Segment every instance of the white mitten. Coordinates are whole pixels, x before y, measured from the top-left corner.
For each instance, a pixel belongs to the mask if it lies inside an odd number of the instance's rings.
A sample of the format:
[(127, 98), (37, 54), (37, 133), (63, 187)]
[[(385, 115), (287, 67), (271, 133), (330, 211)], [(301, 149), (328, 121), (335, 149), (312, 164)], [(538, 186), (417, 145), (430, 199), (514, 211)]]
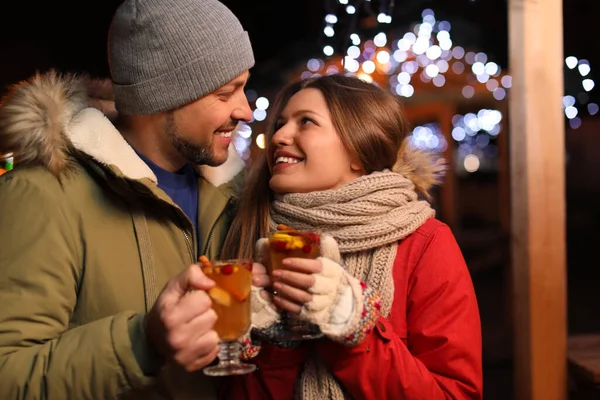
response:
[(325, 335), (334, 340), (347, 345), (355, 345), (362, 342), (376, 321), (380, 304), (377, 292), (367, 288), (364, 283), (350, 275), (340, 263), (341, 259), (337, 242), (330, 236), (324, 234), (321, 238), (321, 255), (318, 259), (322, 265), (321, 272), (313, 274), (316, 282), (308, 290), (312, 295), (312, 300), (303, 306), (300, 314), (301, 318), (317, 325)]

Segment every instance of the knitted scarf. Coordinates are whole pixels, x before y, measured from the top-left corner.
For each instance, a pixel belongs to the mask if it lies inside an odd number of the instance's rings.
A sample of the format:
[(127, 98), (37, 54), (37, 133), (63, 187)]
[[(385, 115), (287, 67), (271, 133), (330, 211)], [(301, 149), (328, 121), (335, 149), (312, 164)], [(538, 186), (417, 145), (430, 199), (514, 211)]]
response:
[[(316, 228), (334, 237), (338, 244), (343, 261), (351, 275), (379, 291), (382, 303), (381, 313), (385, 318), (389, 315), (394, 295), (394, 286), (392, 272), (398, 242), (413, 232), (435, 213), (427, 201), (419, 200), (413, 182), (400, 174), (386, 170), (369, 174), (354, 180), (339, 188), (331, 190), (298, 194), (287, 194), (276, 197), (271, 208), (271, 230), (281, 223), (297, 229)], [(295, 398), (303, 400), (319, 400), (323, 399), (342, 400), (348, 397), (324, 364), (316, 355), (310, 357), (305, 364), (303, 372), (296, 386)]]

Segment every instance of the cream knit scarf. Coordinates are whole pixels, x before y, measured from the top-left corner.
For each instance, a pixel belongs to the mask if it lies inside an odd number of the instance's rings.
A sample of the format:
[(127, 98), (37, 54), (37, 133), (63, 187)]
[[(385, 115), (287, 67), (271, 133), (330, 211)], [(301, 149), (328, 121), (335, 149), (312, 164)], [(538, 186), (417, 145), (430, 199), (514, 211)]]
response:
[[(380, 172), (374, 172), (354, 180), (338, 189), (302, 194), (287, 194), (276, 198), (272, 205), (271, 218), (271, 229), (281, 222), (296, 229), (317, 228), (335, 238), (339, 246), (343, 261), (351, 275), (365, 282), (380, 292), (382, 303), (381, 313), (387, 317), (391, 309), (394, 293), (394, 286), (392, 272), (398, 242), (413, 232), (435, 213), (427, 201), (419, 200), (413, 182), (402, 175), (387, 170)], [(314, 356), (305, 363), (303, 372), (296, 386), (295, 398), (305, 400), (341, 400), (349, 398), (321, 360)]]

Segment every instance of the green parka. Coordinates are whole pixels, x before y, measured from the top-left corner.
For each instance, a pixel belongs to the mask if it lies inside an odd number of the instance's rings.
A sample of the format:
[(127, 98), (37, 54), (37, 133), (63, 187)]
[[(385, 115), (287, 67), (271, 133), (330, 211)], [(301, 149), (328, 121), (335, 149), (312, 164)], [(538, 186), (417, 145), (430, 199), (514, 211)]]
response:
[[(163, 367), (156, 377), (143, 374), (150, 368), (151, 355), (142, 327), (143, 317), (168, 280), (196, 261), (199, 254), (218, 255), (232, 215), (235, 184), (245, 163), (230, 149), (230, 160), (220, 167), (199, 169), (199, 231), (195, 233), (192, 223), (157, 185), (155, 176), (129, 145), (111, 122), (98, 110), (86, 107), (85, 87), (77, 77), (66, 78), (50, 73), (21, 84), (0, 110), (0, 148), (9, 147), (15, 151), (16, 168), (0, 178), (0, 399), (98, 400), (121, 399), (215, 399), (218, 379), (205, 377), (202, 372), (186, 373), (172, 366)], [(200, 251), (195, 248), (195, 235), (199, 235)]]

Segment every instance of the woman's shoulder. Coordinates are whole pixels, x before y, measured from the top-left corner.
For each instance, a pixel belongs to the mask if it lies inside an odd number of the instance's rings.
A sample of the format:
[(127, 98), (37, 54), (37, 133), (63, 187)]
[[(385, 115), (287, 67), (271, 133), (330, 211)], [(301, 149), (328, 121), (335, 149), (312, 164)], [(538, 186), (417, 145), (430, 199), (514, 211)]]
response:
[(399, 243), (410, 241), (414, 241), (425, 245), (435, 240), (455, 240), (454, 234), (448, 225), (436, 218), (432, 217), (427, 220), (411, 234)]
[[(409, 270), (415, 267), (425, 258), (440, 261), (445, 258), (449, 258), (464, 263), (460, 248), (450, 227), (445, 223), (435, 218), (430, 218), (411, 234), (399, 242), (396, 260), (396, 264), (404, 267), (409, 266)], [(429, 256), (425, 257), (426, 253)]]

